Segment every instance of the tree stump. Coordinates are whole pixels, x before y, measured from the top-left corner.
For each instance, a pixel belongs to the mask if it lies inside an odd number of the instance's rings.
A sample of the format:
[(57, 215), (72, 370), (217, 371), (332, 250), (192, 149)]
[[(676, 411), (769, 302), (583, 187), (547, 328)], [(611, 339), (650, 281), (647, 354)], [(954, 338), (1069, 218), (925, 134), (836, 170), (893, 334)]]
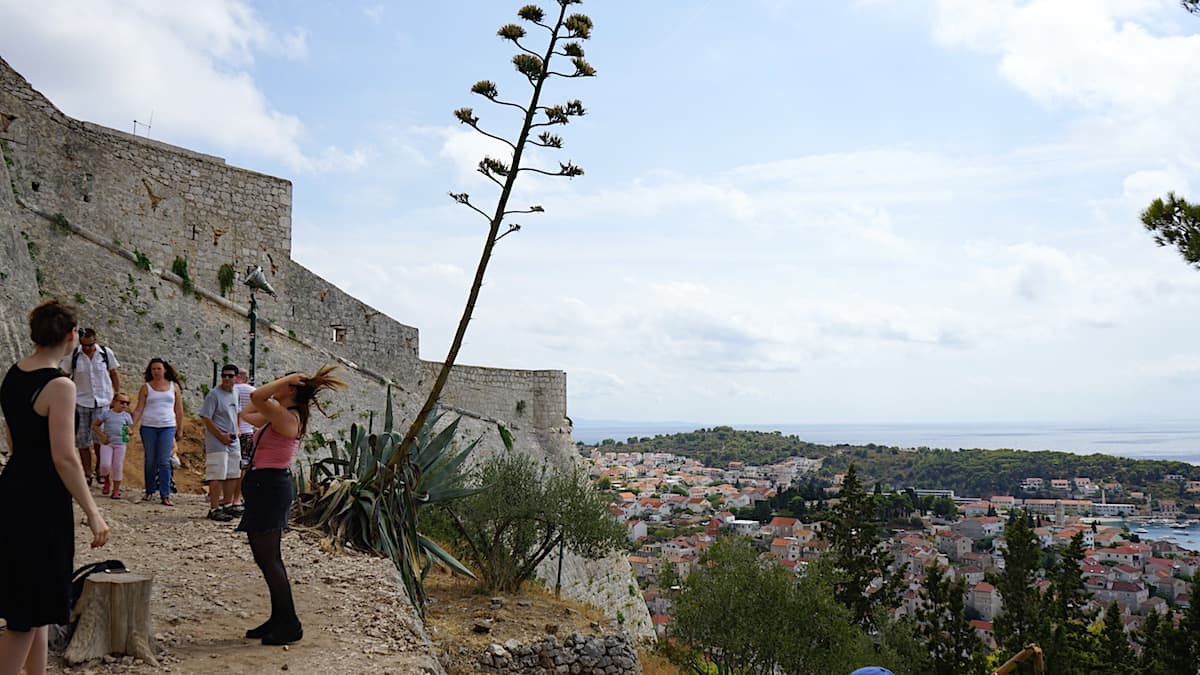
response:
[(73, 665), (112, 654), (130, 655), (157, 667), (152, 637), (150, 603), (153, 577), (135, 572), (120, 573), (99, 573), (89, 576), (71, 617), (78, 621), (65, 655), (66, 663)]

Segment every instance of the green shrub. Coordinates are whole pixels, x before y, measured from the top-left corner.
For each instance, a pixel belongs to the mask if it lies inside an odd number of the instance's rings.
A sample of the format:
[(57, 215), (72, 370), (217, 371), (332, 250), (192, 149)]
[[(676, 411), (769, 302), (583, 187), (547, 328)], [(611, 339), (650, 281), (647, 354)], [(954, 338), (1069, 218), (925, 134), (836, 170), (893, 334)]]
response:
[(624, 529), (611, 517), (604, 497), (592, 488), (586, 474), (579, 467), (553, 468), (524, 454), (511, 451), (511, 435), (503, 433), (507, 451), (482, 462), (470, 476), (469, 485), (479, 488), (478, 492), (444, 507), (458, 550), (477, 569), (488, 591), (515, 592), (532, 576), (536, 567), (562, 544), (567, 549), (586, 558), (599, 558), (619, 548), (625, 541)]

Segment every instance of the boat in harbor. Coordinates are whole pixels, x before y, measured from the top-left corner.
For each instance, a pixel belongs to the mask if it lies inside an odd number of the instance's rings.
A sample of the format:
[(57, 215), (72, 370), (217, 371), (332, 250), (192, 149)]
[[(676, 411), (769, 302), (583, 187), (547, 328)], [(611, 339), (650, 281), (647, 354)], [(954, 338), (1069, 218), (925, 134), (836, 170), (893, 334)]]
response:
[(1149, 534), (1149, 530), (1143, 527), (1142, 527), (1135, 529), (1135, 533), (1140, 534)]

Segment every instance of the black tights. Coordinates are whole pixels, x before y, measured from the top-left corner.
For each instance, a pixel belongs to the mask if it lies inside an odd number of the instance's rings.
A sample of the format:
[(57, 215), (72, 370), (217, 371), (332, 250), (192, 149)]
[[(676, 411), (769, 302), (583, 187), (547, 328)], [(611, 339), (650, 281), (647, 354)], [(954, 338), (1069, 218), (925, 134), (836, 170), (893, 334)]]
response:
[(262, 572), (269, 590), (271, 606), (271, 614), (268, 622), (275, 625), (289, 625), (298, 624), (299, 620), (296, 614), (291, 587), (282, 558), (280, 545), (282, 529), (269, 532), (248, 534), (249, 543), (256, 563)]

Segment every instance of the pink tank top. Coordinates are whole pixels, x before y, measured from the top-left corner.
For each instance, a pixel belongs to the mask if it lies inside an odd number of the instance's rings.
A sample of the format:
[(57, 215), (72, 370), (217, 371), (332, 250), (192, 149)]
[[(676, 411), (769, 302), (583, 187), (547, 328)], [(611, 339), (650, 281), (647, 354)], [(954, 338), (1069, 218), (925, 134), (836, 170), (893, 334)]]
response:
[(257, 434), (252, 464), (252, 468), (259, 469), (286, 469), (290, 468), (300, 443), (298, 438), (288, 438), (278, 433), (269, 425), (265, 425)]

